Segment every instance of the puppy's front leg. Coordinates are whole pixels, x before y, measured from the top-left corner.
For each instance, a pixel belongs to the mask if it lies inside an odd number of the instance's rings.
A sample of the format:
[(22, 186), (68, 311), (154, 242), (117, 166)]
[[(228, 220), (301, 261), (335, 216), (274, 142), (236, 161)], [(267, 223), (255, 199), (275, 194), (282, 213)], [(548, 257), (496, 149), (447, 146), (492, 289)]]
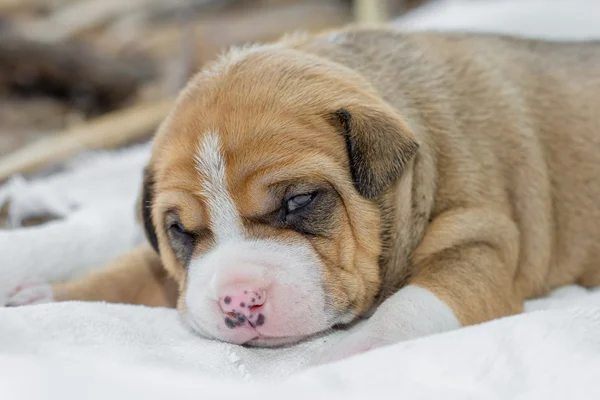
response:
[(518, 232), (514, 223), (504, 215), (487, 209), (461, 209), (443, 214), (432, 222), (422, 242), (412, 255), (416, 273), (410, 283), (383, 302), (371, 318), (336, 345), (317, 358), (315, 363), (330, 362), (378, 347), (404, 340), (442, 332), (512, 314), (522, 312), (523, 298), (514, 282), (518, 258)]
[(117, 258), (102, 268), (75, 280), (50, 284), (46, 283), (39, 283), (24, 285), (16, 289), (6, 305), (15, 306), (54, 301), (80, 300), (85, 301), (103, 301), (117, 303), (139, 304), (151, 306), (164, 306), (171, 307), (175, 306), (177, 297), (177, 288), (175, 283), (167, 274), (162, 265), (159, 257), (149, 245), (143, 245), (122, 256)]

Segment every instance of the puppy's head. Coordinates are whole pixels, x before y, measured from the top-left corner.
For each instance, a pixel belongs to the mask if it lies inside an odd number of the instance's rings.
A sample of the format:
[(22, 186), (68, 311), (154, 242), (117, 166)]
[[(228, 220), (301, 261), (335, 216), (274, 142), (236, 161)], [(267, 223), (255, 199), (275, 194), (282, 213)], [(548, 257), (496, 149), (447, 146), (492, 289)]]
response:
[(259, 48), (231, 54), (194, 78), (155, 137), (152, 159), (146, 171), (142, 208), (148, 238), (181, 288), (178, 308), (190, 326), (203, 335), (225, 341), (266, 346), (292, 342), (351, 320), (371, 307), (379, 289), (380, 217), (376, 200), (397, 180), (418, 147), (414, 138), (396, 112), (380, 98), (363, 78), (346, 67), (285, 48)]

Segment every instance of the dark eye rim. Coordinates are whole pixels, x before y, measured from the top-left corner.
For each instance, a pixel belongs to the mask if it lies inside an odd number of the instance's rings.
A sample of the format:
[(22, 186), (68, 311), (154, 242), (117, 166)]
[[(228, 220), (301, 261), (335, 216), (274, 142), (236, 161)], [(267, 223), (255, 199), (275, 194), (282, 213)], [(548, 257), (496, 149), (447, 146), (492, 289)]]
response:
[(169, 225), (169, 231), (170, 231), (178, 235), (187, 235), (192, 236), (192, 233), (186, 230), (182, 223), (179, 221), (172, 221)]

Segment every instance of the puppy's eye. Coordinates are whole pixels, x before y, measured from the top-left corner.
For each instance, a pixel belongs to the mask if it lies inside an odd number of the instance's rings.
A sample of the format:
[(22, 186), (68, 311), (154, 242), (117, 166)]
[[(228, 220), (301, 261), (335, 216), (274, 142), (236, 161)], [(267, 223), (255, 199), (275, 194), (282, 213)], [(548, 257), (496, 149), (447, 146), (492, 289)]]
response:
[(185, 230), (185, 229), (181, 223), (177, 221), (175, 221), (169, 226), (169, 230), (174, 234), (179, 236), (186, 235), (190, 235), (190, 233)]
[(315, 193), (311, 193), (309, 194), (304, 194), (295, 196), (291, 198), (287, 201), (287, 211), (292, 212), (297, 211), (310, 204), (315, 197)]
[(171, 217), (171, 221), (167, 221), (167, 234), (169, 243), (175, 257), (181, 262), (182, 266), (187, 266), (195, 249), (198, 238), (198, 233), (188, 231), (183, 224), (174, 218)]

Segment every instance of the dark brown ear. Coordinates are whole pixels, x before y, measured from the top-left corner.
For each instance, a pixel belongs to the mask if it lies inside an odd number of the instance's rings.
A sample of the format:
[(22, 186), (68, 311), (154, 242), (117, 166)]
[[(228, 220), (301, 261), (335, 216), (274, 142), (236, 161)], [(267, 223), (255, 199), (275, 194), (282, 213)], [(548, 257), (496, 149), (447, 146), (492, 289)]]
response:
[(355, 105), (342, 108), (334, 112), (334, 118), (341, 129), (345, 138), (351, 173), (356, 188), (361, 195), (369, 199), (374, 199), (381, 195), (391, 184), (400, 178), (406, 165), (416, 153), (419, 147), (414, 136), (396, 112), (390, 107), (375, 105)]
[(138, 204), (138, 214), (142, 221), (147, 239), (156, 252), (159, 253), (155, 224), (153, 223), (151, 210), (152, 206), (154, 191), (154, 178), (151, 170), (148, 165), (144, 170), (143, 183), (141, 195)]

